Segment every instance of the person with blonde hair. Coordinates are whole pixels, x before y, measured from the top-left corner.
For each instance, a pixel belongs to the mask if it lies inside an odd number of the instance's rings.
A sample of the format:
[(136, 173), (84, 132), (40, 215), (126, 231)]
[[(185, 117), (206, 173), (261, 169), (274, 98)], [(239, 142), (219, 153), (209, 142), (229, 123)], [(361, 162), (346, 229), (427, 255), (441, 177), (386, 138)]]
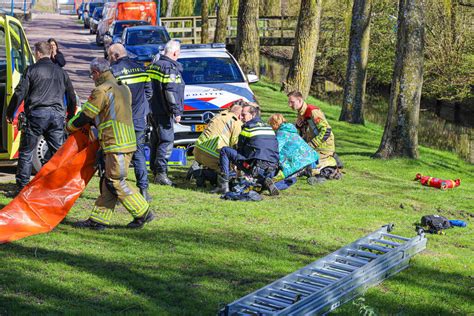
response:
[(278, 143), (280, 172), (274, 180), (275, 181), (281, 180), (289, 177), (295, 174), (299, 171), (312, 164), (318, 162), (319, 158), (318, 153), (307, 144), (304, 139), (300, 137), (296, 128), (293, 124), (289, 123), (282, 114), (277, 113), (270, 116), (268, 122), (269, 124), (275, 132)]

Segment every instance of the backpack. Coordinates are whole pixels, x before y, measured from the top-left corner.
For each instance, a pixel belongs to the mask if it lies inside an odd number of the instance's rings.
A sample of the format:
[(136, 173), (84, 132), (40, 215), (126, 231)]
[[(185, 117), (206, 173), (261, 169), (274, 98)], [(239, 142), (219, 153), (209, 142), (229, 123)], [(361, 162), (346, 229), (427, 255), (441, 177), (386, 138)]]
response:
[(442, 230), (445, 229), (451, 228), (452, 226), (448, 219), (442, 216), (438, 215), (426, 215), (421, 218), (421, 225), (428, 228), (427, 232), (432, 233), (438, 234), (442, 233)]

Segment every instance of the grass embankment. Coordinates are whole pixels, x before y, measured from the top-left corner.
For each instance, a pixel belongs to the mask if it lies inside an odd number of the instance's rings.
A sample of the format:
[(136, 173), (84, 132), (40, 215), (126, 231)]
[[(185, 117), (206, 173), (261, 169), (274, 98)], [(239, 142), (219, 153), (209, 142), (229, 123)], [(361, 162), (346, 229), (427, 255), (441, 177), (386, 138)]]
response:
[[(185, 169), (174, 169), (171, 173), (178, 185), (176, 189), (151, 185), (150, 190), (154, 197), (152, 205), (159, 218), (141, 230), (136, 231), (119, 228), (101, 232), (73, 229), (70, 223), (87, 217), (98, 193), (98, 180), (94, 179), (68, 216), (66, 222), (50, 233), (31, 237), (0, 247), (0, 314), (75, 313), (136, 313), (182, 315), (214, 315), (219, 307), (261, 287), (391, 222), (396, 224), (395, 234), (407, 236), (415, 235), (413, 223), (426, 214), (439, 213), (449, 218), (468, 220), (469, 227), (449, 229), (444, 236), (429, 235), (428, 249), (415, 257), (409, 268), (367, 292), (364, 303), (379, 314), (453, 314), (473, 314), (473, 265), (474, 166), (466, 164), (453, 154), (421, 147), (421, 159), (416, 161), (401, 159), (386, 161), (370, 159), (381, 139), (382, 127), (369, 123), (364, 127), (337, 122), (340, 108), (309, 99), (323, 108), (335, 132), (338, 152), (346, 165), (344, 179), (313, 186), (301, 181), (277, 197), (266, 196), (263, 202), (226, 202), (184, 182)], [(296, 115), (287, 108), (285, 96), (274, 85), (263, 82), (253, 87), (262, 105), (265, 117), (274, 112), (281, 112), (291, 121)], [(461, 187), (446, 192), (423, 186), (412, 180), (417, 172), (444, 178), (462, 178)], [(132, 218), (119, 206), (113, 220), (115, 225), (124, 225)], [(357, 308), (351, 304), (347, 304), (337, 310), (338, 314), (357, 314)], [(5, 204), (10, 201), (2, 196), (0, 202)]]

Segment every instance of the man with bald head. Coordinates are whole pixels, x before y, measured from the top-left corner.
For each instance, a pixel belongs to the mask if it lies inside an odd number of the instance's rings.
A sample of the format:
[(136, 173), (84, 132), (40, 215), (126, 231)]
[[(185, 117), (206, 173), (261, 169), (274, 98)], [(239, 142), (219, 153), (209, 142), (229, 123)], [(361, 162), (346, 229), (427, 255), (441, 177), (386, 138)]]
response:
[(148, 176), (145, 153), (145, 139), (146, 117), (150, 111), (149, 101), (153, 93), (149, 77), (142, 65), (128, 57), (125, 47), (121, 44), (117, 43), (110, 46), (108, 50), (109, 59), (111, 63), (110, 68), (115, 78), (125, 84), (129, 87), (132, 95), (132, 111), (133, 121), (137, 144), (137, 151), (133, 154), (132, 163), (134, 167), (137, 187), (139, 188), (141, 194), (145, 197), (148, 202), (151, 198), (147, 191), (148, 187)]

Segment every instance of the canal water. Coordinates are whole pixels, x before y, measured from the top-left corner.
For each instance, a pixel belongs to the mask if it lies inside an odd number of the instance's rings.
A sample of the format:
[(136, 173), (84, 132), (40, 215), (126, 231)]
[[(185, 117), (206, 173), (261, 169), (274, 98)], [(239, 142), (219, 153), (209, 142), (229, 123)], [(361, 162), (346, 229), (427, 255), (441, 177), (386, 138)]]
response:
[[(446, 103), (422, 101), (420, 107), (419, 130), (419, 143), (424, 146), (451, 151), (456, 153), (465, 160), (474, 163), (474, 150), (470, 147), (474, 146), (474, 106), (469, 107)], [(375, 94), (367, 94), (364, 112), (365, 120), (371, 122), (384, 126), (386, 121), (389, 101), (389, 95)], [(270, 57), (265, 55), (261, 55), (260, 60), (260, 75), (268, 78), (275, 83), (280, 83), (285, 81), (289, 66), (288, 62)], [(328, 102), (332, 104), (342, 104), (342, 100), (343, 92), (342, 88), (322, 78), (317, 80), (313, 77), (313, 81), (310, 94), (320, 99)]]

